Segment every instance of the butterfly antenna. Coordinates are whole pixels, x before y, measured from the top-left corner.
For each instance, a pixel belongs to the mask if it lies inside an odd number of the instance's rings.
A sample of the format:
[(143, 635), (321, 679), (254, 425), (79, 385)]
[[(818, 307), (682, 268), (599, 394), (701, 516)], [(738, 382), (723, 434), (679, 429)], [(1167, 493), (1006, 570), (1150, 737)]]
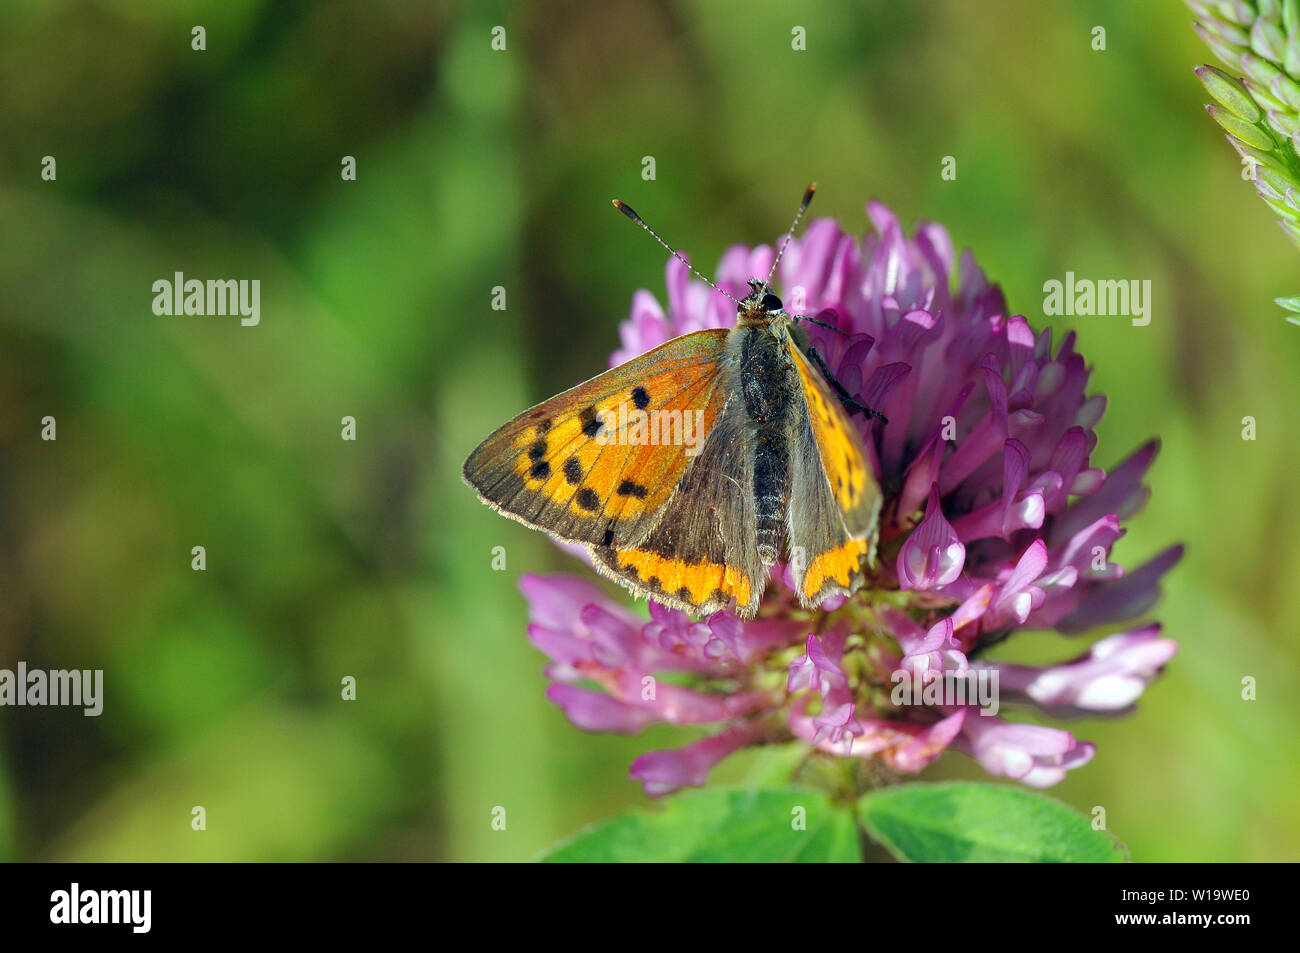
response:
[(770, 289), (772, 279), (775, 275), (779, 263), (802, 217), (812, 201), (816, 188), (816, 183), (814, 182), (807, 187), (799, 208), (789, 229), (785, 235), (783, 241), (774, 261), (768, 276), (764, 284), (766, 289)]
[(641, 217), (637, 212), (628, 205), (616, 199), (611, 204), (648, 233), (664, 248), (673, 256), (683, 263), (695, 275), (719, 293), (725, 296), (738, 305), (742, 302), (719, 287), (692, 265), (690, 261), (661, 238)]

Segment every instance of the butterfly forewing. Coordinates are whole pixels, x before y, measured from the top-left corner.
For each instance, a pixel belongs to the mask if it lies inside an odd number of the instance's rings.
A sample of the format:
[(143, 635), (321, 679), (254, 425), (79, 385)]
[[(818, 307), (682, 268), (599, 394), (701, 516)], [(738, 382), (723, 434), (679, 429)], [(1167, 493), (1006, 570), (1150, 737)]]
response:
[(565, 540), (597, 546), (625, 546), (639, 541), (658, 523), (664, 508), (703, 446), (727, 396), (720, 389), (720, 357), (728, 333), (723, 328), (685, 334), (524, 412), (489, 436), (466, 460), (463, 476), (485, 501), (511, 517)]
[(791, 497), (788, 518), (789, 545), (799, 597), (805, 605), (816, 606), (829, 594), (853, 592), (863, 579), (863, 566), (873, 546), (881, 495), (870, 464), (863, 451), (861, 440), (846, 411), (817, 371), (792, 340), (789, 348), (801, 381), (802, 409), (792, 424), (794, 436), (791, 458)]

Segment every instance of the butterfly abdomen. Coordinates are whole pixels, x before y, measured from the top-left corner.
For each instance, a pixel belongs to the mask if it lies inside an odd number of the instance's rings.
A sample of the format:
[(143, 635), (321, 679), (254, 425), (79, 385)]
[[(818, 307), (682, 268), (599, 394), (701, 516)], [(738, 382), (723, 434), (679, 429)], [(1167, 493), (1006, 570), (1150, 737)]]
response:
[(785, 532), (790, 480), (788, 423), (798, 396), (797, 384), (785, 344), (766, 328), (753, 327), (741, 330), (738, 370), (746, 413), (752, 428), (753, 492), (755, 504), (755, 527), (758, 554), (762, 565), (769, 566), (776, 562)]
[(785, 518), (789, 489), (789, 458), (786, 434), (782, 431), (764, 429), (757, 433), (754, 446), (754, 487), (757, 549), (762, 565), (769, 566), (776, 562), (785, 529)]

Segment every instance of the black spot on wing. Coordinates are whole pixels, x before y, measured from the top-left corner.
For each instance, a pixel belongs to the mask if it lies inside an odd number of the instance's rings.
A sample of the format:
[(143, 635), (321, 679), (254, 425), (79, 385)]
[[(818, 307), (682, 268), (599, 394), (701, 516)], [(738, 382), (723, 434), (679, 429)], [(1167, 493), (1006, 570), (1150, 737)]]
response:
[(647, 391), (642, 386), (638, 386), (632, 390), (632, 399), (637, 409), (644, 410), (648, 405), (650, 401), (650, 397)]
[(634, 497), (640, 499), (644, 499), (647, 495), (648, 491), (646, 487), (642, 485), (629, 480), (623, 480), (617, 488), (616, 492), (620, 495)]
[(594, 437), (599, 433), (603, 426), (603, 422), (597, 417), (597, 410), (594, 405), (590, 405), (582, 410), (581, 415), (582, 432), (589, 437)]
[(583, 474), (579, 461), (574, 457), (570, 457), (564, 464), (563, 471), (566, 481), (572, 486), (576, 486), (581, 482)]
[(594, 512), (599, 508), (600, 502), (596, 493), (589, 488), (585, 488), (577, 492), (574, 498), (577, 505), (586, 510)]
[(548, 445), (545, 438), (538, 438), (530, 447), (528, 451), (528, 457), (534, 461), (538, 461), (546, 456), (548, 449)]
[(540, 480), (544, 480), (549, 477), (551, 470), (549, 463), (543, 460), (536, 463), (530, 470), (530, 475), (533, 479)]

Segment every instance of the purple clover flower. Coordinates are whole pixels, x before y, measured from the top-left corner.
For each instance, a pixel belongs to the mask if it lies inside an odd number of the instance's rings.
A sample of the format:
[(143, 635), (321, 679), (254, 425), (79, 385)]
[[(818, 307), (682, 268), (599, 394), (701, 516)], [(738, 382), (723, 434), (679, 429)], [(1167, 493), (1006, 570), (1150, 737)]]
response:
[[(1067, 730), (1007, 720), (969, 704), (897, 703), (890, 693), (898, 672), (930, 680), (996, 674), (1004, 701), (1055, 716), (1126, 712), (1177, 649), (1154, 625), (1110, 635), (1073, 660), (1040, 668), (984, 661), (980, 650), (1022, 628), (1075, 633), (1124, 623), (1147, 612), (1157, 600), (1159, 580), (1182, 556), (1176, 545), (1130, 573), (1110, 560), (1111, 549), (1149, 494), (1142, 481), (1157, 451), (1152, 441), (1106, 474), (1089, 461), (1106, 398), (1086, 395), (1089, 372), (1070, 332), (1054, 350), (1050, 328), (1035, 334), (1023, 316), (1009, 316), (1002, 294), (965, 252), (959, 263), (946, 230), (924, 223), (909, 240), (890, 210), (874, 202), (866, 208), (876, 233), (858, 241), (829, 219), (817, 220), (785, 251), (777, 286), (791, 313), (814, 316), (845, 333), (805, 326), (848, 393), (889, 417), (889, 426), (855, 417), (884, 495), (877, 567), (854, 597), (827, 599), (816, 613), (799, 609), (785, 567), (777, 566), (757, 618), (744, 624), (725, 610), (701, 621), (651, 602), (649, 623), (588, 581), (568, 576), (525, 576), (520, 585), (530, 605), (529, 638), (550, 658), (548, 695), (581, 730), (635, 733), (656, 722), (712, 726), (706, 737), (682, 748), (646, 753), (630, 770), (654, 797), (704, 782), (713, 766), (741, 747), (797, 738), (833, 756), (877, 760), (899, 774), (916, 774), (951, 746), (977, 760), (987, 771), (1037, 787), (1053, 785), (1096, 751)], [(670, 258), (666, 269), (667, 309), (646, 290), (637, 291), (613, 366), (683, 333), (735, 324), (735, 307)], [(774, 249), (732, 246), (719, 263), (718, 285), (742, 297), (747, 279), (767, 276)]]

